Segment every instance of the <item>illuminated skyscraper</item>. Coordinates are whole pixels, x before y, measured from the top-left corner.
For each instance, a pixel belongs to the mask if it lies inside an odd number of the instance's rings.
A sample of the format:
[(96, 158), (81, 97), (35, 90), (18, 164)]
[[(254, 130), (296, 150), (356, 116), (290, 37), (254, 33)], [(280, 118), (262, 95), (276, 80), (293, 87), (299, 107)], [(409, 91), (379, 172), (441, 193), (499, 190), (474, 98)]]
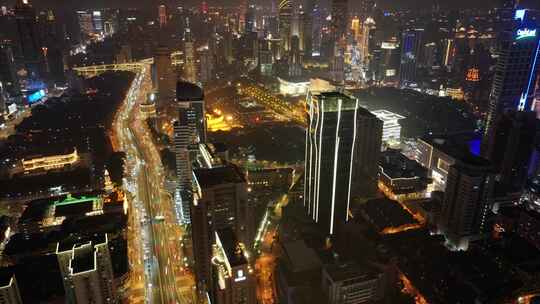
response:
[(289, 51), (290, 47), (292, 15), (292, 5), (291, 0), (280, 0), (279, 7), (279, 29), (281, 44), (282, 55), (284, 55)]
[(301, 29), (300, 34), (301, 43), (300, 48), (304, 53), (307, 57), (311, 57), (313, 52), (313, 24), (314, 4), (314, 0), (306, 0), (304, 8), (300, 15), (300, 25)]
[(422, 37), (424, 30), (422, 29), (405, 30), (402, 35), (401, 57), (400, 72), (400, 86), (403, 87), (408, 85), (408, 84), (416, 82), (416, 76), (419, 58), (420, 58), (421, 47)]
[(331, 28), (334, 39), (337, 40), (343, 38), (347, 34), (348, 26), (348, 0), (332, 0), (331, 9), (331, 18), (332, 16)]
[(197, 73), (195, 63), (195, 54), (194, 43), (190, 27), (189, 19), (186, 18), (186, 25), (183, 42), (184, 46), (184, 70), (183, 77), (187, 82), (196, 83), (197, 81)]
[(513, 30), (501, 33), (500, 38), (500, 44), (498, 52), (499, 58), (498, 58), (491, 91), (489, 99), (489, 107), (483, 144), (482, 154), (487, 158), (494, 153), (495, 131), (495, 123), (500, 115), (504, 112), (509, 111), (534, 111), (533, 104), (535, 89), (535, 84), (540, 68), (540, 28), (533, 22), (528, 19), (527, 11), (523, 10), (516, 10), (516, 25)]
[(185, 82), (178, 82), (176, 92), (176, 101), (174, 109), (176, 112), (175, 122), (173, 127), (174, 133), (174, 150), (176, 161), (176, 165), (177, 185), (175, 193), (175, 201), (180, 211), (179, 217), (184, 224), (191, 224), (191, 205), (193, 200), (192, 193), (192, 160), (190, 154), (190, 150), (192, 146), (206, 141), (206, 127), (204, 107), (204, 94), (201, 88), (194, 84)]
[(328, 235), (333, 235), (340, 225), (348, 221), (349, 217), (348, 211), (351, 203), (352, 194), (368, 197), (375, 193), (382, 134), (383, 124), (377, 117), (365, 109), (360, 107), (357, 99), (344, 93), (332, 92), (313, 93), (309, 91), (308, 95), (309, 117), (309, 126), (306, 132), (305, 184), (304, 205), (310, 217), (321, 226)]
[(164, 5), (159, 5), (158, 10), (159, 23), (160, 27), (161, 28), (165, 27), (167, 23), (167, 15), (166, 6)]

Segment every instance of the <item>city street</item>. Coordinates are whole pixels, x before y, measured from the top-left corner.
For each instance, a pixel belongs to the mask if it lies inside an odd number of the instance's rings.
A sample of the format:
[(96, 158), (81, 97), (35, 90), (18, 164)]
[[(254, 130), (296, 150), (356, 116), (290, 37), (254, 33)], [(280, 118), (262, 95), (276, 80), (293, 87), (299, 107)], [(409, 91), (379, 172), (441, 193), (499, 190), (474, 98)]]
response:
[(150, 137), (145, 121), (139, 115), (139, 103), (144, 100), (152, 88), (150, 72), (150, 64), (144, 66), (135, 79), (123, 105), (116, 116), (113, 138), (114, 145), (126, 153), (126, 171), (125, 186), (132, 195), (130, 202), (131, 214), (128, 231), (129, 261), (131, 269), (128, 303), (193, 303), (195, 293), (193, 276), (185, 266), (187, 258), (184, 257), (180, 241), (183, 235), (183, 229), (178, 223), (171, 198), (164, 188), (165, 181), (163, 169), (158, 151)]

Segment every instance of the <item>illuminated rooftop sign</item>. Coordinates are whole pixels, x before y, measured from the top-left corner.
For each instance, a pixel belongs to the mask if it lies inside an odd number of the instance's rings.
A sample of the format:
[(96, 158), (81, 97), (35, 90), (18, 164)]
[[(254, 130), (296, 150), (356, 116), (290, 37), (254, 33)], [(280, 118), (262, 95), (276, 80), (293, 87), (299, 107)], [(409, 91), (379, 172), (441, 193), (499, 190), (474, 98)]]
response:
[(520, 9), (515, 11), (514, 20), (519, 20), (523, 21), (525, 17), (526, 9)]
[(527, 38), (536, 37), (537, 31), (537, 29), (534, 29), (525, 28), (521, 29), (518, 29), (516, 33), (517, 34), (516, 39), (517, 40), (519, 40)]

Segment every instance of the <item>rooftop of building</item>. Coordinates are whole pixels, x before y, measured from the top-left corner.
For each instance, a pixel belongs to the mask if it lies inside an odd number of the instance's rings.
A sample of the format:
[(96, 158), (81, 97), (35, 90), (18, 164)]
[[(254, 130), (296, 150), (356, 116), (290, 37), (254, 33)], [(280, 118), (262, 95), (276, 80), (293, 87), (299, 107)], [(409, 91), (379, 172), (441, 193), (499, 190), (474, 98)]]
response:
[(393, 121), (403, 119), (407, 118), (406, 117), (389, 111), (387, 110), (382, 109), (378, 110), (370, 111), (374, 114), (380, 119), (384, 122), (389, 121)]
[(204, 98), (204, 91), (198, 86), (192, 83), (182, 81), (178, 81), (176, 85), (176, 101), (196, 101), (203, 100)]
[(483, 158), (474, 154), (471, 150), (470, 145), (472, 139), (469, 135), (465, 135), (457, 134), (459, 135), (444, 136), (430, 135), (422, 137), (421, 140), (431, 145), (436, 149), (461, 162), (466, 165), (479, 166), (489, 166), (490, 162)]
[(92, 206), (95, 200), (100, 199), (101, 192), (86, 192), (84, 193), (68, 194), (64, 195), (30, 201), (19, 220), (20, 223), (25, 222), (34, 222), (43, 220), (49, 213), (48, 211), (54, 206), (56, 206), (54, 216), (66, 216), (83, 215), (92, 210)]
[(282, 244), (283, 251), (282, 258), (286, 258), (291, 268), (290, 271), (293, 272), (298, 272), (307, 271), (315, 269), (320, 268), (322, 264), (321, 261), (314, 250), (308, 247), (303, 240), (297, 240)]
[(70, 147), (50, 145), (48, 146), (39, 146), (39, 151), (36, 150), (27, 152), (21, 157), (26, 160), (30, 160), (35, 158), (56, 156), (72, 154), (76, 151), (76, 147)]
[(373, 225), (380, 234), (386, 228), (395, 228), (407, 225), (419, 224), (411, 215), (400, 206), (398, 202), (385, 198), (378, 198), (376, 199), (372, 199), (361, 205), (360, 205), (358, 209), (361, 215)]
[(361, 265), (355, 262), (344, 262), (342, 263), (325, 265), (322, 270), (330, 277), (333, 282), (337, 282), (354, 279), (358, 279), (358, 281), (376, 279), (378, 276), (379, 272), (374, 270), (374, 269), (364, 265)]
[(402, 154), (400, 150), (388, 149), (382, 152), (379, 161), (379, 165), (382, 169), (382, 172), (392, 179), (397, 178), (411, 178), (416, 177), (423, 178), (427, 178), (428, 172), (426, 168), (425, 168), (417, 162), (408, 158)]
[(194, 174), (199, 185), (203, 188), (207, 188), (215, 186), (222, 184), (231, 184), (244, 183), (246, 182), (245, 177), (242, 171), (235, 165), (230, 164), (222, 167), (208, 168), (199, 168), (194, 170)]
[(79, 235), (74, 235), (63, 240), (57, 243), (57, 251), (60, 252), (71, 250), (76, 246), (79, 246), (84, 244), (91, 243), (92, 245), (96, 245), (103, 244), (107, 241), (106, 234), (102, 233), (95, 233), (97, 234), (81, 236)]
[(247, 264), (247, 260), (244, 255), (244, 253), (236, 236), (233, 230), (229, 228), (224, 228), (226, 229), (221, 229), (216, 232), (218, 236), (222, 246), (224, 252), (231, 267), (241, 266)]
[(74, 251), (73, 257), (71, 261), (71, 267), (73, 270), (73, 274), (89, 271), (96, 267), (95, 262), (95, 257), (94, 246), (85, 244), (80, 247), (75, 248)]

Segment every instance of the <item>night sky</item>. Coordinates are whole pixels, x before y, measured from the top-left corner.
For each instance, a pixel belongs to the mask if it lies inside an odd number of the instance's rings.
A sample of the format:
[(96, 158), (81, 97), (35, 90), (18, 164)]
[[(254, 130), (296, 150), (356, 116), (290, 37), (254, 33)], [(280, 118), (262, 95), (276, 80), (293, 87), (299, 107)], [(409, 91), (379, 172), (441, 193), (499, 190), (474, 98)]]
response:
[[(176, 4), (193, 5), (201, 2), (201, 0), (186, 0), (180, 1), (168, 0), (30, 0), (32, 4), (37, 7), (72, 8), (80, 8), (116, 7), (154, 7), (163, 2), (170, 4)], [(387, 9), (416, 8), (423, 8), (432, 7), (436, 0), (378, 0), (377, 2), (381, 8)], [(495, 0), (438, 0), (442, 8), (455, 8), (486, 7), (494, 7)], [(536, 8), (540, 9), (540, 1), (536, 0), (521, 0), (523, 7)], [(206, 0), (210, 5), (215, 4), (235, 4), (240, 0)], [(0, 0), (0, 5), (12, 5), (16, 0)], [(330, 0), (321, 0), (321, 2), (326, 2)], [(355, 0), (351, 0), (350, 3), (355, 3)], [(258, 0), (267, 2), (270, 0)]]

